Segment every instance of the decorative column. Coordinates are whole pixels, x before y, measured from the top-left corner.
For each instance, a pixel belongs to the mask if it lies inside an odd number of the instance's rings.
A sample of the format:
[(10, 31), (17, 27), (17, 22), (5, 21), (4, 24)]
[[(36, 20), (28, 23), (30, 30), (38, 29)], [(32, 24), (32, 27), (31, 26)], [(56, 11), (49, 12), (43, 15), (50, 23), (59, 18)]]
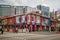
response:
[(26, 15), (25, 19), (26, 25), (25, 24), (26, 28), (26, 31), (28, 31), (28, 27), (27, 20), (28, 20)]
[(42, 17), (40, 17), (40, 29), (42, 32)]
[(34, 15), (34, 20), (35, 24), (34, 27), (34, 31), (36, 31), (36, 15)]
[(31, 25), (32, 19), (32, 15), (30, 15), (30, 31), (34, 30), (32, 28), (32, 23)]
[(21, 23), (22, 19), (21, 15), (19, 21), (20, 19), (20, 29), (22, 29), (22, 24)]

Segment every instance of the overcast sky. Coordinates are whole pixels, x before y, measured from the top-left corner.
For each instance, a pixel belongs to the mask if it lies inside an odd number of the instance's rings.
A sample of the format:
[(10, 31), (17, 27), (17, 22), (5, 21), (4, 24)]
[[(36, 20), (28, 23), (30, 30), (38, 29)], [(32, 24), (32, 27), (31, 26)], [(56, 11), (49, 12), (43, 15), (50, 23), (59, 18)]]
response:
[(58, 10), (56, 9), (60, 8), (60, 0), (0, 0), (0, 4), (4, 4), (15, 5), (22, 5), (27, 6), (36, 7), (37, 5), (42, 4), (46, 6), (49, 6), (51, 10), (52, 9)]

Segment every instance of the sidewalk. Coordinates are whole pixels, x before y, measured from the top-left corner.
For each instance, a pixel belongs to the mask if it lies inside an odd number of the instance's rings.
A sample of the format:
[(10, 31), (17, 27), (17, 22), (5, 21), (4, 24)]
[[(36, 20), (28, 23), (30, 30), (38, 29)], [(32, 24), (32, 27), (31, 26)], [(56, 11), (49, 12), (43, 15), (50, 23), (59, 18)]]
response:
[(29, 37), (27, 38), (31, 38), (32, 36), (32, 38), (39, 37), (47, 37), (49, 35), (43, 35), (30, 33), (14, 33), (4, 32), (4, 34), (0, 35), (0, 38), (5, 38), (16, 37), (25, 38)]
[(46, 32), (30, 32), (22, 33), (18, 33), (8, 32), (4, 32), (4, 34), (2, 35), (0, 35), (0, 40), (19, 40), (17, 39), (22, 40), (30, 39), (34, 40), (32, 39), (36, 39), (40, 38), (38, 39), (43, 38), (41, 39), (45, 38), (50, 37), (48, 38), (53, 37), (58, 35), (54, 34), (48, 35), (45, 35), (50, 33)]
[[(47, 35), (52, 34), (56, 34), (56, 31), (52, 32), (46, 31), (41, 31), (29, 32), (25, 31), (25, 32), (20, 31), (22, 32), (16, 32), (19, 33), (25, 33), (34, 34), (38, 34)], [(4, 32), (4, 34), (9, 34), (14, 33), (15, 35), (15, 32)]]
[(37, 32), (30, 32), (28, 33), (37, 34), (48, 35), (56, 34), (56, 31), (52, 32), (43, 31), (39, 31)]

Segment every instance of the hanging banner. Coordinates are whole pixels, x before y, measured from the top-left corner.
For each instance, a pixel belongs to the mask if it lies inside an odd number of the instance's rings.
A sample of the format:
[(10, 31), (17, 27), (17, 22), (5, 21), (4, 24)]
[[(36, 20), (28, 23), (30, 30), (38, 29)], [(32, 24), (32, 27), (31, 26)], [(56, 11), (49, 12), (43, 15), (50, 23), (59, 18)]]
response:
[(25, 16), (22, 16), (22, 23), (25, 23)]
[(39, 25), (40, 25), (40, 16), (37, 16), (36, 19), (36, 24)]
[(45, 24), (45, 20), (46, 19), (42, 18), (42, 25), (45, 26), (47, 26)]
[(9, 18), (8, 21), (8, 25), (14, 25), (16, 22), (16, 18), (14, 16), (13, 18)]
[(35, 24), (35, 17), (36, 16), (32, 15), (32, 24)]
[(27, 24), (30, 24), (30, 15), (28, 15), (27, 18)]
[(20, 24), (20, 16), (19, 16), (17, 17), (16, 18), (16, 24)]
[(47, 26), (50, 26), (51, 24), (51, 20), (49, 18), (48, 21)]
[(7, 25), (7, 19), (3, 19), (2, 22), (3, 25)]
[(43, 25), (46, 26), (50, 26), (50, 19), (44, 18), (43, 21)]

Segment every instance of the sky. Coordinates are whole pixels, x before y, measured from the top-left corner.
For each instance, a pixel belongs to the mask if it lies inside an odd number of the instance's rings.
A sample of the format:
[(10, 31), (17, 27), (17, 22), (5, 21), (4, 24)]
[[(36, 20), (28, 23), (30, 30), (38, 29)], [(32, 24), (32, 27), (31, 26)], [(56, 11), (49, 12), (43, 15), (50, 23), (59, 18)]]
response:
[(27, 6), (36, 7), (36, 6), (41, 4), (46, 6), (50, 7), (50, 10), (53, 10), (51, 9), (58, 10), (56, 9), (60, 8), (60, 0), (0, 0), (0, 4), (4, 4), (11, 5), (20, 5)]

